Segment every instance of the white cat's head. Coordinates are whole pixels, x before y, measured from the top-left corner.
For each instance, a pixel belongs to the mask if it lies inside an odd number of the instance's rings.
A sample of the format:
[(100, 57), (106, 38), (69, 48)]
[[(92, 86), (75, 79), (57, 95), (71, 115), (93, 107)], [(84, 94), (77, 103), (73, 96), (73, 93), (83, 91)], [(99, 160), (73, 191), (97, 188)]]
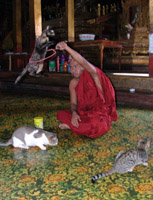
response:
[(48, 140), (49, 144), (47, 144), (51, 146), (55, 146), (59, 143), (58, 142), (57, 134), (52, 132), (45, 131), (45, 134)]

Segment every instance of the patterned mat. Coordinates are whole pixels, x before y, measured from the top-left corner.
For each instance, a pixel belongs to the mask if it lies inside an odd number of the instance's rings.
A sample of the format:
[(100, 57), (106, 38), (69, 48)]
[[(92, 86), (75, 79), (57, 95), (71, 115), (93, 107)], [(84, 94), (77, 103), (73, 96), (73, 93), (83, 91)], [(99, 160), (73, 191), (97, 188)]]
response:
[(60, 130), (58, 127), (59, 122), (56, 118), (57, 111), (61, 109), (69, 109), (69, 98), (57, 97), (54, 98), (23, 95), (16, 95), (0, 94), (0, 141), (7, 141), (14, 130), (23, 125), (34, 126), (34, 117), (39, 116), (44, 117), (44, 129), (50, 131), (58, 133), (59, 142), (57, 146), (49, 147), (45, 152), (36, 147), (32, 147), (28, 150), (18, 149), (11, 146), (4, 147), (0, 147), (0, 199), (8, 200), (13, 199), (22, 200), (27, 199), (50, 200), (130, 200), (140, 200), (153, 199), (153, 151), (152, 146), (149, 152), (149, 165), (146, 167), (141, 165), (136, 167), (132, 173), (120, 174), (114, 174), (109, 177), (102, 178), (94, 184), (91, 183), (91, 177), (96, 174), (103, 171), (107, 171), (113, 166), (114, 160), (119, 151), (136, 147), (139, 138), (149, 139), (152, 140), (153, 136), (153, 111), (119, 107), (117, 110), (119, 118), (117, 122), (112, 122), (112, 127), (108, 133), (101, 137), (93, 139), (76, 135), (69, 130)]

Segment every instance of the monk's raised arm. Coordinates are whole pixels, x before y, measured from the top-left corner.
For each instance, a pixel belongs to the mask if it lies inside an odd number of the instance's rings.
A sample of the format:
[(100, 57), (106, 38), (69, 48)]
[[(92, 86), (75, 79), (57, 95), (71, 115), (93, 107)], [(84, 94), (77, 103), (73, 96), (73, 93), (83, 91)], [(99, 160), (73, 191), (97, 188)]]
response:
[(56, 49), (62, 50), (66, 50), (73, 58), (76, 62), (89, 72), (93, 78), (96, 84), (100, 89), (103, 94), (103, 92), (102, 85), (101, 85), (97, 71), (95, 67), (82, 56), (77, 52), (71, 48), (64, 42), (60, 42), (56, 45)]
[(65, 50), (72, 56), (75, 61), (76, 61), (84, 68), (93, 76), (97, 74), (97, 71), (95, 67), (83, 57), (77, 52), (71, 48), (64, 42), (60, 42), (56, 45), (56, 49), (61, 50)]

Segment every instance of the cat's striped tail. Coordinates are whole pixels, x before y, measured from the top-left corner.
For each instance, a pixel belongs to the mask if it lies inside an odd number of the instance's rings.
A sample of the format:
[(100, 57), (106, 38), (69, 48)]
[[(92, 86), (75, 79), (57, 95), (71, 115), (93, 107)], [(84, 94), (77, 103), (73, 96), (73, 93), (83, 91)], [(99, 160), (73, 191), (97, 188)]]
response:
[(27, 66), (26, 66), (18, 77), (16, 78), (15, 83), (16, 84), (17, 84), (21, 81), (22, 77), (26, 74), (28, 70)]
[(91, 182), (94, 183), (99, 179), (103, 177), (109, 176), (110, 175), (115, 172), (113, 168), (111, 170), (105, 173), (100, 173), (96, 175), (91, 178)]

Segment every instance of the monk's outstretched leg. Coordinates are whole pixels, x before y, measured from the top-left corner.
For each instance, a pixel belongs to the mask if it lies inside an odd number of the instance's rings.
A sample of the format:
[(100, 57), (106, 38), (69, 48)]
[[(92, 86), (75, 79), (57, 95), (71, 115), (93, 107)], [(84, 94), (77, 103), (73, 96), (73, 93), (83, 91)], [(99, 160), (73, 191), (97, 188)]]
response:
[(66, 129), (70, 129), (69, 125), (62, 123), (59, 125), (59, 128), (63, 130)]
[(70, 128), (71, 122), (71, 118), (72, 116), (70, 111), (65, 111), (61, 110), (63, 111), (58, 111), (57, 115), (57, 119), (62, 123), (59, 124), (59, 128), (62, 129), (72, 129)]

